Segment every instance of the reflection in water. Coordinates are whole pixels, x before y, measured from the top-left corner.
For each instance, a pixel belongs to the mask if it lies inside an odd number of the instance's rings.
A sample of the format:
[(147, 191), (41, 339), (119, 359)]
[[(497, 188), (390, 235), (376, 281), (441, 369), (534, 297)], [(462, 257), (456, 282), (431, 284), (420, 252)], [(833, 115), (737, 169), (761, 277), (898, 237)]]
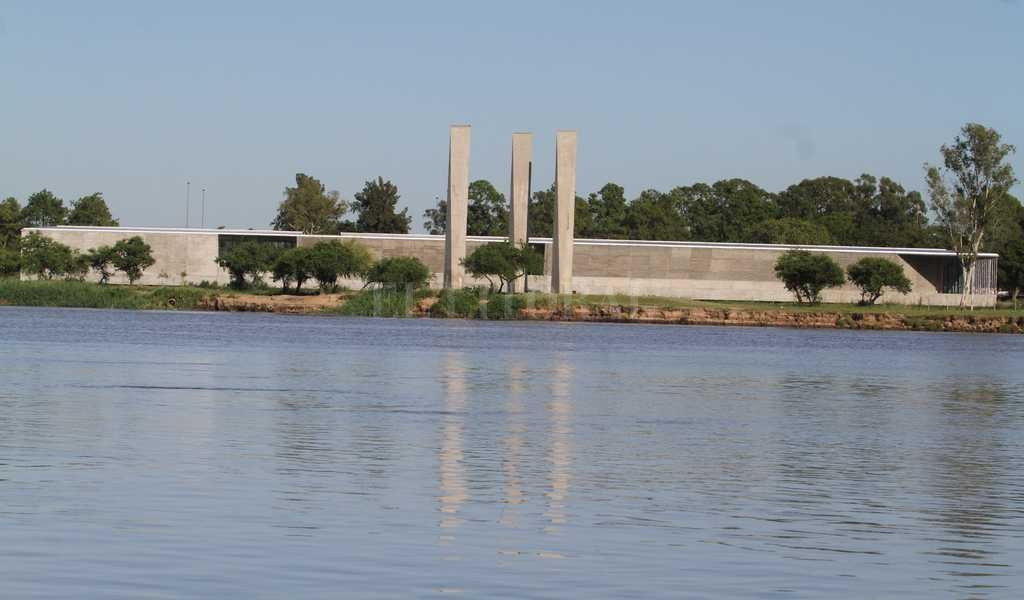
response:
[(550, 470), (550, 490), (547, 494), (548, 506), (545, 516), (549, 519), (550, 523), (544, 530), (551, 533), (558, 533), (566, 521), (566, 503), (570, 490), (571, 468), (571, 413), (572, 407), (571, 388), (573, 371), (571, 365), (564, 356), (559, 355), (555, 359), (551, 382), (551, 399), (548, 405), (548, 414), (550, 421), (550, 445), (548, 459)]
[[(443, 407), (444, 413), (439, 454), (440, 483), (440, 509), (442, 516), (440, 527), (444, 529), (455, 529), (462, 522), (458, 514), (461, 505), (469, 499), (465, 477), (463, 459), (463, 439), (464, 415), (466, 399), (466, 370), (463, 355), (457, 352), (451, 352), (444, 355), (442, 363), (441, 376), (443, 380)], [(443, 540), (451, 539), (443, 536)]]
[(505, 407), (505, 433), (502, 443), (503, 448), (502, 465), (504, 480), (504, 507), (500, 520), (503, 525), (514, 527), (519, 525), (519, 508), (525, 501), (520, 470), (521, 454), (527, 430), (523, 400), (525, 385), (526, 370), (520, 362), (508, 363), (506, 370), (507, 389)]

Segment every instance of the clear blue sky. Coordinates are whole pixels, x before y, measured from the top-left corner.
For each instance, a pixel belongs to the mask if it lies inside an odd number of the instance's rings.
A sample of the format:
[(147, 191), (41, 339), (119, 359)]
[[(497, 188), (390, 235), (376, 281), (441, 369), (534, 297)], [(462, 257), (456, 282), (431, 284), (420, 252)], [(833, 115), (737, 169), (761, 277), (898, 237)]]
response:
[(774, 192), (805, 177), (833, 175), (852, 178), (863, 172), (892, 176), (909, 188), (923, 190), (922, 162), (939, 160), (937, 150), (967, 121), (983, 122), (1022, 148), (1013, 160), (1018, 176), (1024, 177), (1024, 5), (1002, 0), (835, 2), (805, 1), (605, 2), (438, 2), (0, 2), (0, 196), (26, 197), (45, 186), (67, 200), (100, 190), (124, 225), (182, 226), (186, 180), (191, 180), (196, 216), (200, 187), (208, 188), (207, 225), (266, 227), (296, 171), (314, 175), (349, 200), (365, 180), (382, 174), (396, 183), (419, 231), (422, 212), (445, 190), (448, 124), (473, 124), (471, 178), (487, 178), (507, 193), (512, 131), (535, 132), (534, 188), (546, 187), (553, 178), (554, 131), (579, 129), (578, 191), (583, 196), (610, 180), (621, 183), (631, 198), (643, 190), (742, 176)]

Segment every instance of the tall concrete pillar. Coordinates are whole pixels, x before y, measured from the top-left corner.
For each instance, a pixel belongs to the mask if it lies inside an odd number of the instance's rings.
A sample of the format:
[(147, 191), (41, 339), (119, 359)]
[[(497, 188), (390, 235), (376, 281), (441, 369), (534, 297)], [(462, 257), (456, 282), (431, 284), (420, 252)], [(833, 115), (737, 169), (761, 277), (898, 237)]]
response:
[(553, 255), (551, 289), (552, 293), (564, 294), (572, 292), (572, 278), (576, 176), (577, 131), (558, 131), (556, 135), (556, 171), (555, 180), (557, 196), (553, 232)]
[[(528, 212), (532, 167), (532, 145), (533, 135), (529, 133), (513, 133), (510, 193), (509, 241), (518, 248), (527, 242)], [(524, 281), (516, 280), (513, 284), (513, 292), (524, 292)]]
[(466, 257), (466, 245), (469, 177), (470, 125), (452, 125), (450, 131), (445, 252), (444, 279), (444, 288), (457, 289), (463, 287), (464, 268), (460, 261)]

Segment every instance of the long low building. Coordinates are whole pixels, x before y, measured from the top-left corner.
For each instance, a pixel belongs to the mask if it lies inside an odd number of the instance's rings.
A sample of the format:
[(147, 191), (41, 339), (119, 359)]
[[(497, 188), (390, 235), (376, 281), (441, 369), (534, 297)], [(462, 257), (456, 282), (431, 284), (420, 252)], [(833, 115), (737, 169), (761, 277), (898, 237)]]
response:
[[(960, 297), (959, 264), (955, 252), (939, 249), (829, 246), (790, 246), (761, 244), (575, 239), (571, 282), (575, 293), (598, 294), (652, 295), (714, 300), (789, 301), (794, 298), (775, 276), (773, 267), (779, 255), (795, 247), (828, 255), (844, 267), (867, 256), (887, 258), (901, 264), (913, 287), (909, 294), (886, 293), (882, 301), (933, 306), (958, 304)], [(416, 256), (434, 272), (433, 285), (440, 287), (444, 265), (444, 235), (347, 233), (336, 236), (305, 235), (295, 232), (252, 230), (89, 227), (62, 226), (51, 228), (26, 228), (22, 235), (37, 232), (82, 252), (132, 236), (141, 236), (153, 249), (155, 264), (146, 271), (140, 283), (149, 285), (212, 282), (227, 285), (230, 275), (215, 262), (219, 254), (242, 240), (256, 240), (282, 247), (308, 246), (327, 239), (354, 239), (365, 245), (375, 257)], [(975, 306), (993, 306), (996, 298), (997, 254), (981, 254), (974, 278)], [(549, 291), (552, 257), (551, 238), (534, 238), (529, 241), (545, 253), (544, 275), (531, 275), (528, 284), (532, 291)], [(859, 291), (849, 284), (823, 292), (825, 302), (856, 302), (860, 297)], [(471, 236), (466, 239), (469, 252), (479, 245), (506, 238)]]

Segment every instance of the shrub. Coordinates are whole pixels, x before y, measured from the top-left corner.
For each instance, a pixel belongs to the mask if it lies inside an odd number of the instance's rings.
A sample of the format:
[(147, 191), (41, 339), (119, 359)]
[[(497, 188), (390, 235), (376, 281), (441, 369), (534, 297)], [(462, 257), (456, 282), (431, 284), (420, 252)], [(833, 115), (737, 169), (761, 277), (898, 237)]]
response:
[(425, 286), (430, 277), (429, 269), (418, 259), (414, 257), (396, 257), (379, 260), (368, 272), (366, 278), (367, 284), (379, 284), (382, 288), (397, 289), (410, 288), (415, 289)]
[(271, 268), (273, 279), (280, 282), (284, 291), (287, 292), (294, 281), (296, 293), (300, 291), (304, 282), (313, 277), (312, 252), (309, 248), (298, 247), (283, 251), (277, 256)]
[(522, 309), (526, 307), (526, 297), (522, 295), (498, 295), (490, 298), (484, 306), (484, 313), (487, 319), (496, 320), (509, 320), (519, 318)]
[(278, 253), (276, 248), (268, 244), (253, 240), (247, 240), (234, 245), (215, 260), (218, 265), (228, 270), (231, 278), (231, 286), (240, 289), (246, 288), (253, 284), (257, 285), (262, 284), (262, 275), (269, 271)]
[(20, 269), (20, 259), (19, 252), (16, 250), (0, 247), (0, 276), (8, 276), (17, 274)]
[(22, 239), (21, 248), (21, 269), (25, 272), (36, 276), (42, 279), (51, 279), (58, 276), (66, 275), (74, 270), (75, 254), (70, 247), (34, 232)]
[(485, 244), (475, 249), (467, 258), (463, 259), (463, 264), (472, 276), (486, 278), (490, 285), (490, 290), (494, 292), (494, 282), (492, 277), (496, 277), (499, 282), (498, 291), (511, 290), (511, 282), (523, 275), (536, 269), (537, 265), (543, 266), (543, 257), (530, 247), (525, 245), (518, 248), (508, 242), (498, 242)]
[(131, 285), (142, 276), (143, 271), (155, 263), (150, 246), (140, 236), (134, 236), (125, 240), (119, 240), (112, 248), (114, 256), (112, 263), (117, 270), (124, 272)]
[(351, 278), (356, 277), (361, 278), (365, 275), (372, 263), (372, 257), (366, 248), (353, 240), (348, 240), (344, 242), (334, 241), (316, 243), (310, 250), (310, 264), (312, 273), (324, 290), (336, 290), (338, 277)]
[(882, 258), (866, 257), (847, 267), (847, 274), (849, 281), (861, 289), (861, 304), (870, 305), (875, 303), (887, 287), (904, 294), (911, 292), (911, 283), (904, 273), (902, 267), (893, 261)]
[(385, 289), (373, 289), (360, 292), (347, 299), (341, 308), (340, 313), (349, 316), (400, 317), (406, 317), (410, 315), (416, 301), (416, 296), (408, 291)]
[(794, 293), (798, 302), (819, 303), (821, 291), (826, 288), (842, 285), (844, 278), (842, 269), (834, 260), (823, 254), (813, 254), (807, 251), (794, 249), (786, 252), (779, 257), (774, 268), (776, 275), (784, 284), (786, 289)]
[(106, 284), (113, 273), (111, 271), (111, 266), (116, 256), (114, 249), (110, 246), (105, 245), (90, 250), (85, 255), (90, 267), (97, 272), (100, 278), (99, 283)]
[(466, 289), (446, 289), (441, 292), (437, 301), (430, 308), (430, 315), (435, 317), (450, 318), (465, 318), (479, 316), (481, 305), (480, 290), (476, 288), (468, 288)]

